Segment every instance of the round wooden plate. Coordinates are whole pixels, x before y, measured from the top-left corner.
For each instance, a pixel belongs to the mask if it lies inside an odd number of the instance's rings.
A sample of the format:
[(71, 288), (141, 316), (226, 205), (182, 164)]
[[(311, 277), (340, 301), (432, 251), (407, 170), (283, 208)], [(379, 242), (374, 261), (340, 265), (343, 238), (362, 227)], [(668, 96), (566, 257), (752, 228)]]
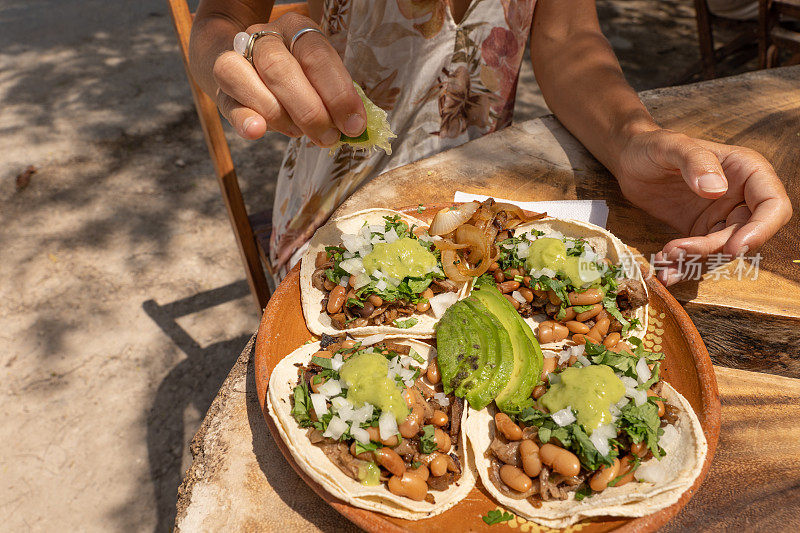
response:
[[(716, 449), (720, 425), (720, 404), (715, 375), (705, 346), (697, 330), (682, 307), (655, 277), (650, 276), (646, 280), (650, 295), (650, 311), (648, 331), (644, 341), (647, 349), (664, 352), (666, 356), (662, 371), (663, 378), (686, 397), (696, 411), (708, 441), (708, 453), (700, 475), (691, 488), (684, 493), (676, 504), (647, 516), (630, 519), (610, 517), (581, 522), (567, 529), (585, 532), (622, 531), (655, 531), (677, 513), (693, 495), (705, 477)], [(256, 342), (255, 363), (255, 378), (258, 397), (267, 424), (280, 450), (297, 473), (321, 497), (337, 511), (366, 531), (473, 531), (490, 529), (481, 519), (489, 510), (500, 508), (477, 481), (476, 486), (464, 500), (444, 513), (425, 520), (412, 521), (389, 517), (352, 506), (331, 496), (324, 488), (309, 478), (297, 465), (267, 412), (266, 393), (272, 369), (284, 357), (313, 337), (306, 327), (301, 307), (298, 264), (282, 282), (272, 296), (261, 320)], [(510, 527), (525, 532), (544, 531), (548, 529), (515, 516), (512, 520), (490, 528), (495, 533), (503, 527)], [(417, 206), (400, 210), (423, 220), (429, 220), (442, 205), (429, 205), (419, 214)]]

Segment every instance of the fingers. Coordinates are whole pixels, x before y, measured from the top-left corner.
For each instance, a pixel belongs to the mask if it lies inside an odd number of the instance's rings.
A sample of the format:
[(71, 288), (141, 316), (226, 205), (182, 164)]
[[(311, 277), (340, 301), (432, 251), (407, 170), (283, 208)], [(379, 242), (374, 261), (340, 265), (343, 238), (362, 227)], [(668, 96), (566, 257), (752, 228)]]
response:
[[(339, 140), (342, 131), (349, 135), (358, 136), (366, 127), (366, 113), (339, 56), (323, 35), (310, 31), (299, 38), (295, 46), (297, 58), (290, 53), (285, 44), (276, 39), (259, 39), (253, 53), (254, 64), (260, 77), (286, 111), (292, 120), (312, 141), (321, 146), (331, 146)], [(295, 14), (288, 14), (269, 25), (248, 30), (269, 28), (282, 33), (287, 44), (300, 29), (317, 26), (309, 19)]]
[[(320, 96), (336, 127), (348, 136), (358, 137), (366, 128), (366, 112), (362, 101), (355, 89), (351, 77), (328, 40), (318, 33), (309, 32), (298, 39), (293, 50), (293, 54), (312, 85)], [(292, 28), (291, 33), (297, 32)]]
[[(253, 67), (245, 58), (233, 51), (223, 53), (214, 63), (213, 74), (221, 92), (237, 105), (218, 96), (218, 107), (240, 135), (249, 139), (259, 138), (268, 129), (296, 137), (301, 135), (300, 131), (293, 123), (291, 119), (272, 92), (267, 88)], [(256, 137), (244, 132), (248, 128), (256, 128), (255, 123), (244, 124), (244, 120), (259, 116), (260, 120), (256, 119), (258, 124), (265, 123), (264, 130)], [(260, 39), (272, 39), (277, 41), (277, 38), (268, 35)], [(242, 111), (239, 107), (249, 108), (250, 112)], [(222, 108), (226, 106), (227, 112)]]
[(658, 279), (667, 286), (674, 284), (681, 280), (683, 276), (689, 274), (691, 269), (686, 268), (686, 260), (698, 261), (707, 257), (712, 254), (723, 253), (730, 238), (747, 222), (751, 215), (749, 208), (744, 204), (731, 209), (726, 218), (710, 226), (709, 234), (677, 239), (667, 243), (662, 251), (656, 255), (655, 260), (658, 266)]
[(221, 113), (235, 129), (238, 134), (245, 139), (254, 140), (261, 138), (265, 133), (267, 129), (266, 123), (263, 117), (251, 109), (246, 107), (223, 92), (219, 91), (217, 95), (217, 106)]
[(668, 137), (653, 146), (651, 156), (653, 160), (668, 168), (679, 170), (683, 178), (691, 190), (700, 197), (712, 199), (718, 198), (724, 195), (728, 188), (728, 182), (717, 155), (689, 137), (682, 134), (668, 133)]

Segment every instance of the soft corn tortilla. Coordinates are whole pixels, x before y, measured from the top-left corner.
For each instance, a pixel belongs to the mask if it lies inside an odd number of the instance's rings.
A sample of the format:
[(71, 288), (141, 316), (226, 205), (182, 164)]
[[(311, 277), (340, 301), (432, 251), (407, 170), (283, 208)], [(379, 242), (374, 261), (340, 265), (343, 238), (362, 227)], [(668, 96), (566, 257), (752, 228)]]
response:
[[(519, 235), (533, 229), (543, 231), (546, 235), (553, 232), (558, 232), (569, 238), (581, 238), (588, 242), (598, 256), (609, 259), (615, 264), (622, 264), (626, 277), (641, 282), (647, 295), (650, 296), (640, 267), (631, 251), (618, 238), (608, 231), (596, 225), (575, 220), (547, 218), (518, 226), (514, 231), (514, 235)], [(625, 337), (633, 335), (642, 338), (646, 333), (648, 321), (648, 304), (634, 310), (632, 316), (639, 319), (641, 326), (636, 328), (632, 328), (626, 333)], [(544, 315), (540, 315), (525, 319), (535, 331), (540, 323), (550, 318)], [(553, 349), (567, 344), (571, 342), (568, 338), (563, 341), (547, 344), (546, 347)]]
[[(399, 337), (408, 338), (432, 338), (437, 320), (430, 311), (424, 314), (415, 314), (410, 316), (419, 319), (416, 325), (406, 329), (383, 325), (347, 328), (340, 331), (332, 326), (329, 316), (322, 306), (324, 292), (312, 286), (312, 276), (316, 269), (315, 262), (318, 251), (324, 251), (326, 246), (336, 246), (341, 244), (341, 234), (356, 234), (365, 223), (377, 225), (385, 222), (383, 217), (398, 215), (411, 226), (415, 225), (427, 228), (429, 224), (410, 216), (390, 209), (368, 209), (332, 220), (317, 230), (311, 240), (302, 260), (300, 275), (302, 307), (308, 329), (315, 335), (327, 334), (334, 335), (346, 333), (352, 336), (367, 336), (377, 334), (385, 334), (389, 338)], [(465, 285), (458, 291), (459, 300), (467, 290)]]
[[(700, 423), (687, 400), (668, 384), (663, 382), (661, 396), (679, 409), (679, 419), (675, 426), (680, 436), (673, 450), (660, 460), (667, 473), (665, 480), (659, 484), (633, 481), (620, 487), (610, 487), (603, 491), (581, 501), (574, 500), (574, 494), (570, 494), (569, 500), (544, 502), (538, 509), (526, 500), (516, 500), (503, 495), (489, 478), (490, 461), (485, 455), (494, 437), (493, 418), (488, 410), (476, 411), (470, 408), (466, 425), (466, 432), (481, 481), (486, 489), (498, 503), (520, 516), (551, 528), (563, 528), (586, 518), (600, 516), (638, 517), (648, 515), (676, 503), (682, 494), (690, 488), (701, 471), (707, 452), (707, 443)], [(654, 458), (641, 465), (647, 465), (658, 460)]]
[[(424, 501), (419, 502), (392, 494), (384, 484), (377, 486), (365, 486), (345, 474), (333, 464), (320, 448), (312, 444), (306, 435), (307, 428), (301, 428), (291, 414), (291, 403), (292, 393), (298, 379), (297, 364), (307, 364), (313, 354), (320, 350), (320, 343), (316, 342), (302, 346), (283, 359), (273, 370), (269, 383), (267, 401), (269, 413), (278, 428), (280, 435), (303, 471), (334, 496), (354, 506), (409, 520), (424, 519), (441, 513), (456, 504), (470, 492), (475, 483), (473, 459), (468, 454), (467, 442), (463, 425), (466, 421), (466, 408), (462, 420), (462, 426), (459, 438), (454, 444), (454, 452), (458, 454), (462, 468), (462, 477), (445, 491), (429, 491), (435, 498), (435, 505)], [(395, 343), (409, 345), (425, 359), (426, 363), (419, 364), (415, 360), (414, 365), (424, 369), (433, 349), (430, 345), (414, 340), (395, 341)]]

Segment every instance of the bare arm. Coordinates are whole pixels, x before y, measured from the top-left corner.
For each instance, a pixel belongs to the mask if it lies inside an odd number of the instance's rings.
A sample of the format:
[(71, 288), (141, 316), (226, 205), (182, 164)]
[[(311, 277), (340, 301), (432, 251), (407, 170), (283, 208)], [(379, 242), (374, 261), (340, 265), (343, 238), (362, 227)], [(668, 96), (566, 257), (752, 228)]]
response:
[(531, 39), (531, 52), (536, 78), (548, 105), (558, 118), (615, 176), (624, 195), (634, 204), (687, 235), (667, 243), (655, 259), (666, 262), (657, 275), (666, 284), (677, 282), (681, 278), (678, 266), (684, 257), (694, 255), (703, 257), (716, 253), (738, 255), (757, 250), (788, 221), (792, 212), (791, 203), (773, 168), (765, 158), (753, 150), (696, 139), (659, 127), (626, 81), (611, 47), (601, 32), (593, 0), (539, 0), (536, 6)]

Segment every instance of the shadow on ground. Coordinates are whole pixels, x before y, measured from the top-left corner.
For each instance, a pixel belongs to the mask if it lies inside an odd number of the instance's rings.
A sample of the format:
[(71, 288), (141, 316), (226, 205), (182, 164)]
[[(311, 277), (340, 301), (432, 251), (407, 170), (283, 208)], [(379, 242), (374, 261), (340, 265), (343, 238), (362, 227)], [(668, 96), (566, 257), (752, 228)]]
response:
[(187, 407), (192, 406), (200, 413), (206, 413), (231, 367), (231, 354), (236, 354), (248, 342), (249, 334), (230, 339), (219, 341), (207, 346), (200, 346), (178, 323), (176, 319), (250, 295), (247, 283), (241, 280), (216, 289), (202, 292), (186, 298), (162, 305), (152, 300), (145, 301), (141, 306), (145, 312), (187, 357), (174, 367), (159, 385), (147, 420), (147, 445), (151, 479), (154, 485), (157, 508), (157, 523), (155, 531), (163, 532), (172, 531), (175, 519), (175, 501), (177, 490), (183, 476), (181, 461), (186, 444), (187, 432), (190, 436), (196, 428), (185, 428), (183, 415)]

